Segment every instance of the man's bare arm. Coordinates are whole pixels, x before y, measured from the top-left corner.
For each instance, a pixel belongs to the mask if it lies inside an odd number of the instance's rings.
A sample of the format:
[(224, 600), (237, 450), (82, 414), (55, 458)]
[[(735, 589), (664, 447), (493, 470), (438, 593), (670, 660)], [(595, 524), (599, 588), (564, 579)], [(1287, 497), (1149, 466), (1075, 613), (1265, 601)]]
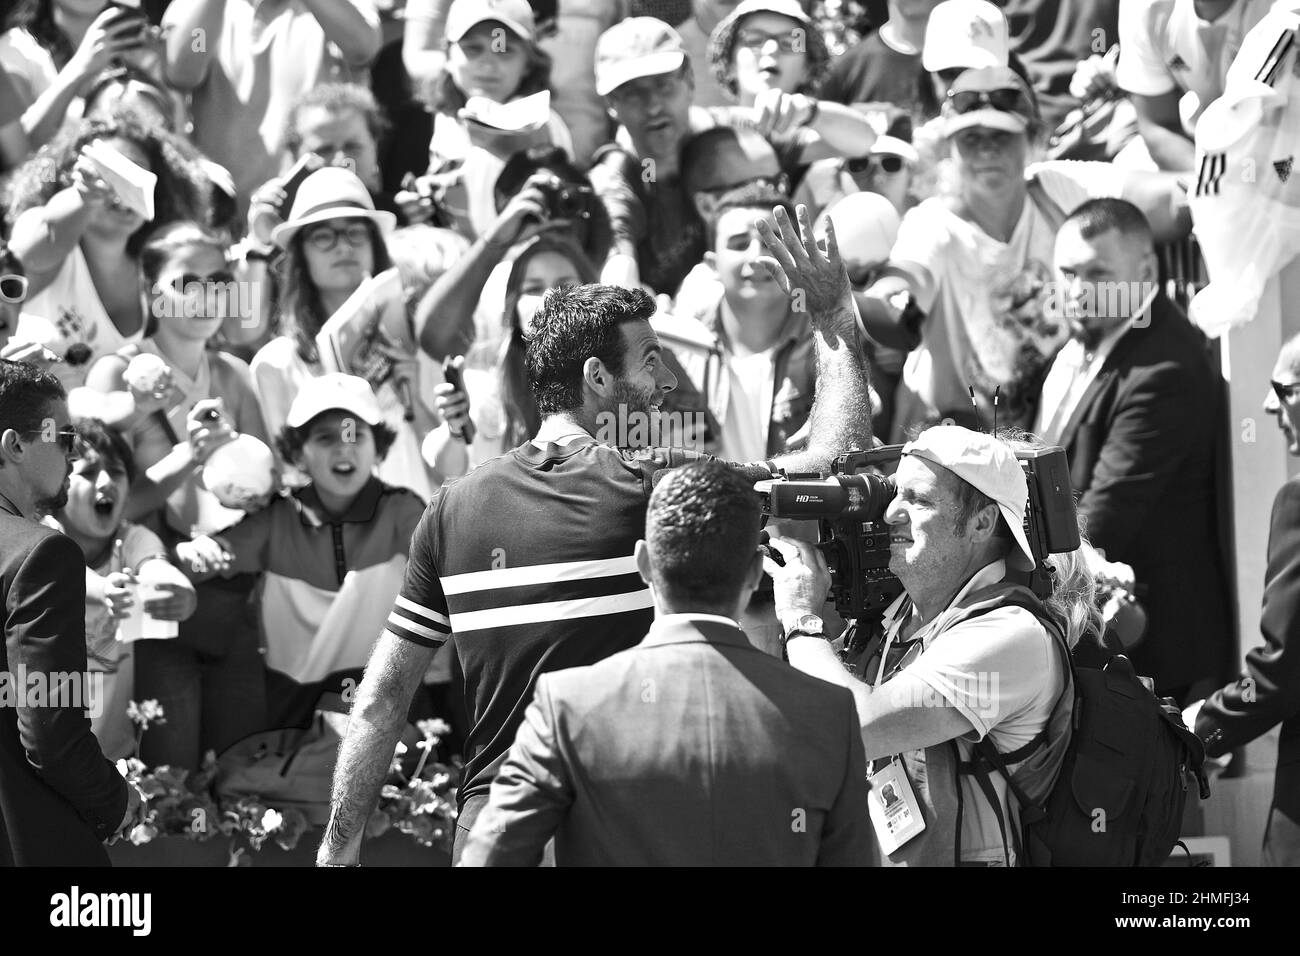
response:
[(833, 225), (827, 224), (826, 252), (822, 253), (814, 239), (807, 207), (798, 206), (798, 234), (784, 209), (775, 209), (776, 228), (762, 219), (758, 228), (770, 255), (763, 260), (792, 299), (794, 309), (807, 308), (813, 328), (817, 361), (817, 377), (807, 450), (775, 458), (774, 463), (790, 472), (829, 471), (831, 460), (853, 448), (869, 449), (872, 439), (868, 376), (860, 342), (849, 277), (837, 248)]
[(353, 706), (346, 737), (341, 747), (334, 777), (330, 817), (317, 858), (318, 865), (355, 865), (359, 863), (360, 847), (368, 820), (376, 805), (383, 784), (387, 776), (399, 737), (405, 724), (413, 696), (435, 653), (434, 649), (420, 646), (385, 631), (376, 644)]
[(1181, 91), (1172, 91), (1158, 96), (1144, 96), (1135, 94), (1130, 97), (1134, 105), (1137, 116), (1139, 132), (1146, 144), (1150, 155), (1160, 169), (1181, 173), (1193, 169), (1195, 148), (1193, 142), (1183, 134), (1179, 106)]

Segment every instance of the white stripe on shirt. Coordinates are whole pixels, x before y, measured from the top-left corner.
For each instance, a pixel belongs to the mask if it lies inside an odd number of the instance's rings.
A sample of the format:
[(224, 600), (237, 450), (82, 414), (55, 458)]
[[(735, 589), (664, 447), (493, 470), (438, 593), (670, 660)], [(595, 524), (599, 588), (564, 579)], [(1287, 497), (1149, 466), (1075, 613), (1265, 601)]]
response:
[(452, 614), (452, 630), (461, 635), (470, 631), (629, 612), (653, 607), (652, 592), (647, 587), (636, 591), (618, 594), (523, 605)]
[(635, 556), (568, 562), (470, 572), (440, 578), (444, 594), (448, 596), (488, 590), (613, 576), (637, 572)]

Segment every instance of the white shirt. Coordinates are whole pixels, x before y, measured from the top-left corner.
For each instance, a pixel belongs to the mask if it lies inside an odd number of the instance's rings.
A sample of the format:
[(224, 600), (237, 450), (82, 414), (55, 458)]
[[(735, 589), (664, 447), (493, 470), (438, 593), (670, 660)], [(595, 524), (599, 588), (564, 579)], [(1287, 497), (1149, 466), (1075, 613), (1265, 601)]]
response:
[(761, 461), (767, 457), (767, 443), (771, 417), (774, 370), (774, 348), (741, 358), (729, 353), (725, 359), (730, 380), (730, 394), (725, 416), (720, 423), (720, 455), (727, 461)]
[(1266, 15), (1274, 0), (1237, 0), (1222, 16), (1210, 23), (1197, 18), (1193, 0), (1121, 0), (1118, 21), (1121, 54), (1116, 70), (1116, 82), (1126, 92), (1146, 96), (1158, 96), (1177, 90), (1188, 91), (1179, 107), (1184, 127), (1190, 133), (1201, 112), (1223, 92), (1225, 77), (1246, 33)]

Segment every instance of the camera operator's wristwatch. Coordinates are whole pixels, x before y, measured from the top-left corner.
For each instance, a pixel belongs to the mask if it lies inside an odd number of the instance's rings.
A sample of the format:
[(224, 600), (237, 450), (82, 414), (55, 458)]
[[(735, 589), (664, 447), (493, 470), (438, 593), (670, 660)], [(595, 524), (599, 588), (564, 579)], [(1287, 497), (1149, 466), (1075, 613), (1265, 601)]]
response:
[(800, 616), (784, 635), (781, 641), (784, 643), (795, 637), (810, 636), (825, 638), (827, 637), (823, 620), (815, 614), (805, 614)]

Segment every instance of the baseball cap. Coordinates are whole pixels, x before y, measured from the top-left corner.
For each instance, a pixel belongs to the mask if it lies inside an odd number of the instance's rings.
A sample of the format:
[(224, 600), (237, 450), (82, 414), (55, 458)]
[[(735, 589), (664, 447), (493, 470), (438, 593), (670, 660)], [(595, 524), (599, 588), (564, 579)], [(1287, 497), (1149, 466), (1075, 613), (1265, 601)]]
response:
[(734, 23), (744, 17), (755, 13), (768, 12), (788, 17), (806, 25), (811, 24), (811, 19), (797, 0), (742, 0), (722, 22), (715, 28), (715, 32), (722, 28), (724, 24)]
[(922, 50), (922, 67), (932, 73), (955, 68), (982, 68), (1008, 65), (1010, 50), (1008, 22), (1001, 10), (986, 0), (946, 0), (934, 8), (928, 20)]
[(499, 22), (523, 39), (530, 41), (534, 38), (536, 27), (533, 11), (527, 0), (454, 0), (447, 15), (445, 34), (448, 42), (457, 43), (473, 28), (482, 22)]
[(950, 89), (942, 110), (946, 135), (951, 136), (958, 131), (973, 127), (983, 127), (1016, 133), (1025, 131), (1036, 114), (1036, 105), (1032, 94), (1018, 75), (1008, 67), (987, 68), (967, 70), (956, 79)]
[(384, 420), (376, 398), (368, 382), (360, 377), (339, 373), (328, 373), (305, 381), (287, 414), (286, 423), (291, 428), (299, 428), (326, 411), (337, 410), (349, 412), (371, 426), (376, 426)]
[(882, 195), (869, 192), (857, 192), (842, 197), (828, 208), (819, 219), (815, 232), (820, 239), (825, 233), (824, 219), (829, 219), (834, 225), (838, 248), (842, 256), (851, 268), (856, 264), (875, 266), (888, 260), (899, 230), (900, 218), (892, 203)]
[(902, 454), (916, 456), (945, 468), (996, 502), (1011, 531), (1017, 549), (1008, 555), (1007, 562), (1015, 570), (1032, 571), (1036, 564), (1024, 528), (1025, 513), (1028, 500), (1028, 486), (1024, 471), (1011, 448), (994, 437), (959, 426), (939, 425), (925, 430), (914, 440), (904, 446)]
[(607, 96), (624, 83), (643, 77), (676, 72), (686, 60), (686, 54), (681, 38), (673, 28), (661, 20), (650, 17), (633, 17), (624, 20), (604, 32), (598, 40), (595, 55), (596, 93), (601, 96)]
[(898, 137), (887, 135), (877, 137), (869, 151), (869, 155), (893, 155), (901, 157), (914, 165), (919, 162), (919, 154), (916, 148), (910, 143)]

